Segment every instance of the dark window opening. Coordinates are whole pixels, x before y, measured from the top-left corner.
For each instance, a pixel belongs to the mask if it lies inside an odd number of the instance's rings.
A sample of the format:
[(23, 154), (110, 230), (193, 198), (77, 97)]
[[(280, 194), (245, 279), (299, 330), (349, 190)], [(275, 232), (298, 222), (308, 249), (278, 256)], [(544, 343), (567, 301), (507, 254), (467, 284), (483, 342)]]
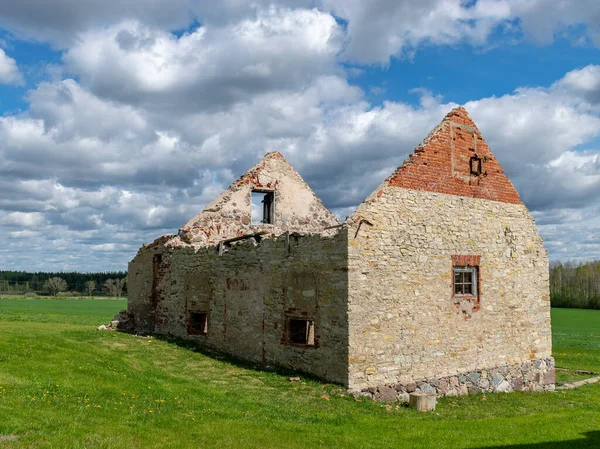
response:
[(314, 333), (314, 320), (296, 319), (289, 319), (288, 326), (288, 340), (291, 345), (307, 345), (312, 346), (315, 344)]
[(252, 191), (252, 224), (274, 224), (274, 192), (270, 191)]
[(153, 271), (152, 276), (151, 297), (150, 299), (152, 304), (155, 305), (159, 301), (160, 297), (158, 290), (160, 279), (160, 268), (162, 261), (162, 254), (155, 254), (152, 261)]
[(454, 267), (454, 295), (468, 295), (477, 296), (477, 267)]
[(208, 313), (204, 312), (189, 312), (188, 323), (188, 327), (187, 331), (188, 335), (206, 335), (208, 332)]
[(156, 277), (158, 274), (161, 262), (162, 262), (162, 255), (160, 254), (155, 254), (153, 257), (153, 275)]
[(470, 171), (472, 175), (478, 176), (482, 174), (482, 159), (476, 155), (470, 158)]

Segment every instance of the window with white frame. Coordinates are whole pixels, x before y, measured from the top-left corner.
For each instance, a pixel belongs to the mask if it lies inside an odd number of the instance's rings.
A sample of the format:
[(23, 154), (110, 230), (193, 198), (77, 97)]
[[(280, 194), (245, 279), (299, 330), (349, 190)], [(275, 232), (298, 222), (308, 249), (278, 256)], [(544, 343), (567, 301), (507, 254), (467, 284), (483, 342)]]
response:
[(454, 295), (458, 295), (462, 296), (467, 295), (477, 296), (477, 284), (478, 278), (477, 267), (465, 266), (453, 266), (454, 282)]

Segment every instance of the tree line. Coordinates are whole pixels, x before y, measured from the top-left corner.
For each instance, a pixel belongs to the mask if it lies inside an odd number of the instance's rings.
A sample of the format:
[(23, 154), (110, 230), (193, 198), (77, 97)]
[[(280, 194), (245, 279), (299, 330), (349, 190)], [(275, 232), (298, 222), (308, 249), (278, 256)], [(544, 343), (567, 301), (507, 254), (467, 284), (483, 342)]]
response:
[(592, 261), (583, 263), (565, 262), (567, 263), (553, 262), (550, 266), (550, 282), (551, 302), (553, 307), (600, 309), (600, 261)]
[(73, 272), (39, 272), (31, 273), (20, 271), (0, 271), (0, 293), (19, 294), (31, 293), (52, 295), (63, 294), (67, 296), (91, 295), (102, 296), (122, 296), (127, 294), (127, 273), (122, 271), (114, 272), (83, 273)]

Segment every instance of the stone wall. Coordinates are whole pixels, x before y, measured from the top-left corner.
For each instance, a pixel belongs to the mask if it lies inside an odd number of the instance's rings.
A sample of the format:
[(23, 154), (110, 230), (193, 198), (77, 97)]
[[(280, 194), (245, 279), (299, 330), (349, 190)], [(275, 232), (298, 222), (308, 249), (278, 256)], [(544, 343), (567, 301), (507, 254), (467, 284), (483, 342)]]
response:
[[(174, 247), (157, 245), (142, 249), (130, 265), (130, 291), (134, 292), (129, 301), (129, 310), (134, 316), (134, 325), (138, 329), (195, 340), (201, 345), (229, 353), (238, 357), (267, 365), (276, 365), (312, 373), (324, 379), (347, 385), (348, 336), (347, 301), (347, 236), (344, 229), (339, 228), (336, 235), (329, 237), (317, 235), (282, 235), (278, 237), (261, 239), (249, 238), (226, 245), (221, 256), (217, 246), (194, 247), (190, 246)], [(295, 346), (288, 342), (288, 327), (290, 318), (314, 320), (314, 346)], [(208, 331), (206, 335), (188, 335), (189, 312), (208, 312)], [(152, 280), (153, 262), (157, 254), (161, 254), (158, 285)]]
[[(268, 154), (258, 163), (231, 185), (201, 212), (185, 224), (179, 232), (179, 236), (184, 242), (199, 245), (215, 244), (220, 241), (251, 233), (265, 232), (277, 235), (285, 232), (312, 233), (323, 233), (324, 228), (338, 225), (339, 221), (323, 204), (301, 177), (280, 153), (274, 152)], [(274, 192), (274, 215), (272, 224), (252, 223), (252, 191)]]
[(481, 393), (506, 393), (516, 391), (555, 391), (555, 366), (553, 358), (537, 360), (528, 361), (521, 364), (506, 365), (498, 367), (478, 370), (447, 377), (428, 379), (422, 381), (370, 387), (354, 392), (357, 397), (368, 397), (374, 400), (386, 402), (393, 402), (398, 400), (402, 402), (408, 402), (410, 393), (419, 392), (450, 397)]
[[(394, 386), (459, 375), (501, 366), (520, 366), (532, 360), (548, 359), (551, 355), (550, 312), (547, 257), (533, 220), (524, 205), (400, 188), (385, 184), (364, 202), (349, 220), (349, 385), (353, 390), (386, 385)], [(453, 295), (452, 262), (461, 259), (479, 261), (479, 295), (475, 298), (460, 298)]]

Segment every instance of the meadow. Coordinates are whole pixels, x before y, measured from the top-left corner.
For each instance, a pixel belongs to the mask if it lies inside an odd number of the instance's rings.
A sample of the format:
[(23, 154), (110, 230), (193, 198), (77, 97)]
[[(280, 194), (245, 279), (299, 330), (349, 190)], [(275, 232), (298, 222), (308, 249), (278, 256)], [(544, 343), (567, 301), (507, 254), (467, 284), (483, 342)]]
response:
[[(241, 363), (191, 350), (184, 344), (111, 331), (97, 331), (96, 326), (107, 322), (126, 305), (126, 300), (0, 298), (0, 447), (5, 448), (239, 448), (383, 448), (392, 447), (437, 448), (600, 448), (600, 383), (551, 393), (530, 393), (494, 394), (440, 399), (435, 412), (421, 413), (401, 405), (388, 405), (355, 399), (338, 386), (305, 379), (299, 382), (289, 382), (289, 374), (260, 371)], [(560, 381), (582, 377), (575, 370), (600, 371), (600, 310), (552, 309), (554, 348)]]

